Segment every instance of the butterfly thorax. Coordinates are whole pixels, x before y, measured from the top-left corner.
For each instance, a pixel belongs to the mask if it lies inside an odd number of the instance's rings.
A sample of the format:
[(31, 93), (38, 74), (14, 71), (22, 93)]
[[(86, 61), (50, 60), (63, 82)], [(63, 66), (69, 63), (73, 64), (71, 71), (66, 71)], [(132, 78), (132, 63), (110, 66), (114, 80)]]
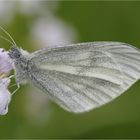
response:
[(25, 51), (22, 49), (20, 49), (14, 46), (15, 47), (12, 47), (9, 53), (9, 55), (13, 62), (13, 67), (15, 72), (15, 76), (17, 83), (26, 83), (24, 82), (28, 79), (30, 71), (31, 71), (32, 67), (31, 63), (29, 66), (30, 61), (29, 57), (29, 53)]

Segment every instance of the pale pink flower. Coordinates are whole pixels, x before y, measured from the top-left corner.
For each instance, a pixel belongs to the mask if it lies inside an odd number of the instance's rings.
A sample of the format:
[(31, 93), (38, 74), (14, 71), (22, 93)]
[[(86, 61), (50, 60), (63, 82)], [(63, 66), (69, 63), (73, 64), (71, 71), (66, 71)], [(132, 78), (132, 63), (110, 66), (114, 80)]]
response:
[(7, 51), (4, 51), (4, 49), (0, 48), (0, 77), (3, 76), (1, 77), (5, 76), (4, 77), (9, 75), (10, 72), (12, 68), (11, 61), (10, 57), (9, 56)]
[(14, 20), (14, 18), (16, 15), (16, 13), (20, 13), (26, 15), (26, 16), (41, 15), (43, 14), (47, 15), (51, 13), (56, 10), (59, 6), (59, 1), (52, 1), (54, 2), (48, 1), (31, 0), (17, 0), (13, 1), (9, 0), (0, 0), (0, 22), (4, 23), (8, 23), (12, 20)]
[(48, 17), (41, 18), (35, 22), (32, 26), (31, 31), (32, 41), (33, 39), (34, 43), (43, 48), (43, 47), (47, 47), (49, 46), (53, 47), (57, 45), (57, 46), (62, 45), (70, 44), (76, 41), (77, 37), (77, 33), (73, 26), (70, 25), (66, 23), (62, 20), (56, 17), (50, 16)]
[(10, 56), (9, 58), (8, 52), (4, 51), (4, 49), (0, 48), (0, 115), (4, 115), (7, 114), (8, 110), (8, 106), (10, 102), (11, 98), (11, 94), (8, 89), (8, 87), (10, 83), (10, 78), (7, 76), (9, 75), (12, 68), (11, 61)]
[(4, 78), (0, 79), (0, 115), (4, 115), (7, 114), (8, 110), (8, 106), (10, 102), (11, 98), (11, 94), (8, 89), (7, 90), (9, 83), (10, 85), (10, 79), (8, 78)]

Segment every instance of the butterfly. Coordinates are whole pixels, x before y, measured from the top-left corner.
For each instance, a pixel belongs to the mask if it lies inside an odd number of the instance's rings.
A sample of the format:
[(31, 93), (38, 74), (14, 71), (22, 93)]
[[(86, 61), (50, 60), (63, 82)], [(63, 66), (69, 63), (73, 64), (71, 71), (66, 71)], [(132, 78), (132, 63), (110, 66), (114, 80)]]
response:
[(38, 50), (32, 53), (29, 53), (21, 48), (19, 48), (14, 44), (9, 52), (9, 55), (12, 60), (14, 64), (15, 76), (17, 84), (20, 85), (26, 81), (32, 84), (36, 87), (43, 91), (48, 97), (59, 105), (66, 110), (70, 112), (78, 113), (85, 112), (98, 107), (107, 103), (113, 100), (122, 94), (140, 78), (140, 51), (133, 46), (125, 43), (117, 42), (100, 42), (96, 42), (82, 43), (69, 45), (53, 48), (46, 48)]

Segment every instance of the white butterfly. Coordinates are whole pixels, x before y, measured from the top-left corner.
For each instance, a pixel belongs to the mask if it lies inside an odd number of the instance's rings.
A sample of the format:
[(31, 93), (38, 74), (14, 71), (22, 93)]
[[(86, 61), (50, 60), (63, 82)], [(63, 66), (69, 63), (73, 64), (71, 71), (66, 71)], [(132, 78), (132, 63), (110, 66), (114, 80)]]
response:
[(69, 45), (64, 47), (60, 47), (49, 49), (48, 48), (42, 49), (32, 53), (27, 52), (14, 46), (11, 49), (9, 54), (14, 64), (15, 73), (15, 77), (18, 84), (20, 84), (24, 81), (28, 81), (40, 89), (50, 97), (54, 101), (67, 111), (78, 113), (88, 111), (94, 108), (98, 107), (111, 101), (120, 95), (124, 92), (133, 84), (140, 78), (140, 51), (129, 44), (117, 42), (92, 42), (88, 43), (84, 43)]

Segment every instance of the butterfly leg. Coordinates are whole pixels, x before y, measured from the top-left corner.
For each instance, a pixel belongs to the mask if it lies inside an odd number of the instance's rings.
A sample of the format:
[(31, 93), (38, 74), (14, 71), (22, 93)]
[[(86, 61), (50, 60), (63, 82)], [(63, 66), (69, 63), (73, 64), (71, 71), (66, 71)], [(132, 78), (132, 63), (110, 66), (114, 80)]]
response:
[[(14, 90), (11, 94), (12, 96), (19, 90), (20, 86), (20, 84), (18, 82), (16, 85), (17, 85), (17, 89)], [(12, 75), (8, 78), (10, 79), (15, 77), (15, 75)], [(15, 84), (14, 84), (14, 85), (15, 85)]]
[(17, 89), (14, 90), (11, 94), (12, 96), (19, 90), (20, 86), (20, 84), (17, 84)]
[(15, 77), (15, 76), (16, 75), (12, 75), (7, 78), (11, 79)]

